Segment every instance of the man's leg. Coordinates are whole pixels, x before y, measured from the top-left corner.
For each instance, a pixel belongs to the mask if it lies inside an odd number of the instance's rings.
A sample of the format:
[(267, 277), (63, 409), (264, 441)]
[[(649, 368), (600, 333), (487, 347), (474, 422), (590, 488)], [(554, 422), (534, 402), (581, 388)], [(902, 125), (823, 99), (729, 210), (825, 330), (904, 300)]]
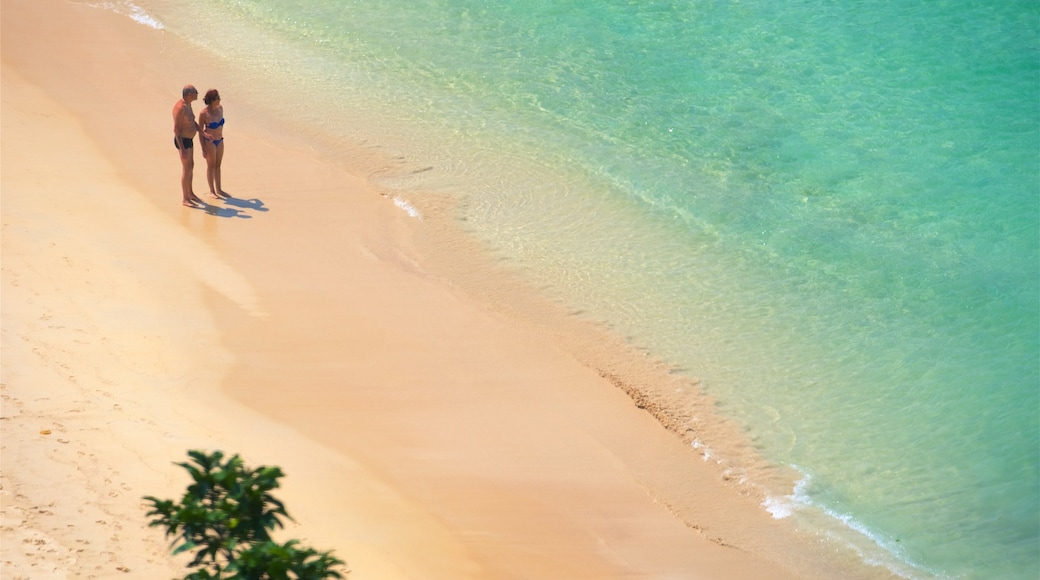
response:
[(195, 207), (195, 202), (202, 202), (193, 192), (192, 189), (194, 158), (192, 148), (182, 148), (179, 150), (182, 167), (182, 178), (181, 182), (183, 199), (181, 204), (191, 207)]

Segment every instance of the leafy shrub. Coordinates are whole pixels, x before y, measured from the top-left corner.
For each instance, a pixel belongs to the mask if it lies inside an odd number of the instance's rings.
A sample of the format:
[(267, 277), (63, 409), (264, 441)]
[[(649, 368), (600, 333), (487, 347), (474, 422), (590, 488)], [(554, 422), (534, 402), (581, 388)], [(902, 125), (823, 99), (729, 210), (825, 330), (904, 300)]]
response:
[(344, 563), (327, 552), (320, 552), (300, 546), (296, 539), (280, 544), (271, 539), (270, 533), (276, 528), (283, 528), (282, 518), (291, 519), (282, 503), (268, 492), (279, 487), (278, 480), (284, 476), (280, 468), (263, 466), (253, 469), (247, 468), (237, 454), (225, 461), (223, 452), (218, 451), (208, 454), (194, 449), (187, 453), (192, 461), (176, 464), (187, 470), (193, 479), (179, 503), (148, 496), (144, 499), (152, 504), (147, 516), (155, 516), (148, 525), (166, 527), (166, 537), (173, 537), (171, 548), (174, 555), (192, 550), (196, 554), (187, 567), (194, 570), (184, 580), (321, 580), (329, 578), (343, 579), (339, 570)]

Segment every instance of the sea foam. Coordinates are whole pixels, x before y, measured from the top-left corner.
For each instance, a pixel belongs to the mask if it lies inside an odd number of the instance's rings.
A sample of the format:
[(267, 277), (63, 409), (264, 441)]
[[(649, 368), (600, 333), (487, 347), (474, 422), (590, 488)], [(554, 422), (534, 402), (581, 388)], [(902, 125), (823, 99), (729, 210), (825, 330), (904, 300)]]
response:
[(103, 9), (127, 16), (136, 22), (143, 24), (157, 30), (163, 30), (164, 26), (160, 22), (150, 15), (142, 8), (130, 2), (105, 2), (101, 3), (88, 3), (89, 6)]
[(405, 200), (398, 197), (394, 197), (393, 200), (394, 205), (406, 212), (410, 216), (419, 220), (422, 221), (422, 217), (418, 210), (412, 205)]
[(802, 512), (808, 518), (821, 518), (828, 523), (812, 528), (823, 530), (828, 537), (854, 550), (866, 564), (873, 566), (883, 567), (899, 577), (911, 579), (922, 578), (922, 572), (931, 573), (926, 566), (912, 560), (903, 548), (899, 539), (892, 539), (871, 529), (851, 515), (827, 507), (813, 500), (810, 492), (813, 482), (813, 476), (803, 469), (793, 466), (803, 476), (794, 486), (791, 494), (783, 496), (768, 496), (760, 505), (770, 513), (774, 519), (785, 519)]
[(806, 490), (811, 481), (811, 476), (800, 470), (798, 470), (803, 473), (803, 477), (796, 483), (790, 495), (780, 497), (768, 496), (760, 505), (764, 508), (772, 515), (774, 519), (784, 519), (791, 516), (795, 511), (801, 507), (810, 503)]

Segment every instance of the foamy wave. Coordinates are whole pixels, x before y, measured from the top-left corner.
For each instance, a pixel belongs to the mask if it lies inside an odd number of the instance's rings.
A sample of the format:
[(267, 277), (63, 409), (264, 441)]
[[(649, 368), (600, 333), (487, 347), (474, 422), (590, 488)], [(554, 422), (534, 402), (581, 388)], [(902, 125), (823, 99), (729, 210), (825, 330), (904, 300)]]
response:
[(790, 516), (794, 513), (795, 505), (786, 498), (779, 498), (768, 496), (761, 504), (772, 516), (775, 519), (783, 519)]
[(780, 497), (768, 496), (760, 505), (764, 508), (772, 515), (774, 519), (783, 519), (789, 517), (798, 509), (802, 506), (806, 505), (810, 502), (805, 491), (811, 481), (811, 476), (805, 474), (795, 485), (790, 495)]
[(108, 10), (128, 17), (137, 22), (158, 30), (163, 30), (164, 26), (157, 20), (150, 15), (142, 8), (129, 1), (117, 3), (113, 2), (91, 3), (87, 3), (88, 6)]
[(845, 527), (856, 532), (876, 547), (882, 550), (882, 554), (894, 557), (896, 561), (892, 561), (887, 558), (872, 554), (873, 550), (864, 548), (852, 543), (853, 548), (865, 562), (872, 565), (884, 567), (904, 578), (916, 578), (915, 570), (924, 569), (909, 559), (900, 545), (876, 533), (850, 515), (842, 513), (823, 507), (817, 506), (830, 517), (841, 522)]
[(416, 208), (406, 201), (398, 197), (394, 197), (393, 200), (394, 205), (400, 208), (405, 211), (408, 215), (421, 221), (423, 220), (419, 212)]
[(136, 22), (149, 26), (155, 29), (161, 30), (164, 28), (163, 25), (148, 14), (141, 8), (130, 3), (130, 12), (129, 16)]
[(760, 505), (770, 513), (774, 519), (784, 519), (800, 512), (811, 518), (813, 512), (831, 522), (823, 525), (822, 532), (832, 539), (854, 550), (867, 565), (883, 567), (898, 576), (910, 579), (921, 578), (920, 572), (925, 569), (909, 559), (897, 540), (892, 541), (876, 533), (850, 515), (832, 510), (813, 501), (809, 492), (813, 479), (805, 470), (795, 467), (804, 476), (794, 485), (791, 495), (781, 496), (768, 496)]
[(691, 446), (702, 453), (703, 460), (707, 461), (712, 458), (713, 454), (712, 450), (706, 446), (701, 442), (696, 439), (691, 442)]
[[(690, 443), (694, 448), (701, 452), (701, 456), (705, 461), (709, 459), (715, 455), (708, 446), (703, 444), (700, 439), (696, 439)], [(717, 464), (722, 465), (722, 459), (717, 459), (713, 461), (717, 463)]]

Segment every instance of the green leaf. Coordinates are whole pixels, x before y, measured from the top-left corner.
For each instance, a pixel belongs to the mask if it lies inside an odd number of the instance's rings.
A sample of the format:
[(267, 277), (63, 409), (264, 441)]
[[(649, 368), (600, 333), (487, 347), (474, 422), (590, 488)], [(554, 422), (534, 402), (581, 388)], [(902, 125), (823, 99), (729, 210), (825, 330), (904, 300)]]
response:
[(196, 549), (197, 545), (191, 542), (186, 541), (180, 545), (180, 546), (173, 550), (173, 555), (176, 555), (186, 551)]

